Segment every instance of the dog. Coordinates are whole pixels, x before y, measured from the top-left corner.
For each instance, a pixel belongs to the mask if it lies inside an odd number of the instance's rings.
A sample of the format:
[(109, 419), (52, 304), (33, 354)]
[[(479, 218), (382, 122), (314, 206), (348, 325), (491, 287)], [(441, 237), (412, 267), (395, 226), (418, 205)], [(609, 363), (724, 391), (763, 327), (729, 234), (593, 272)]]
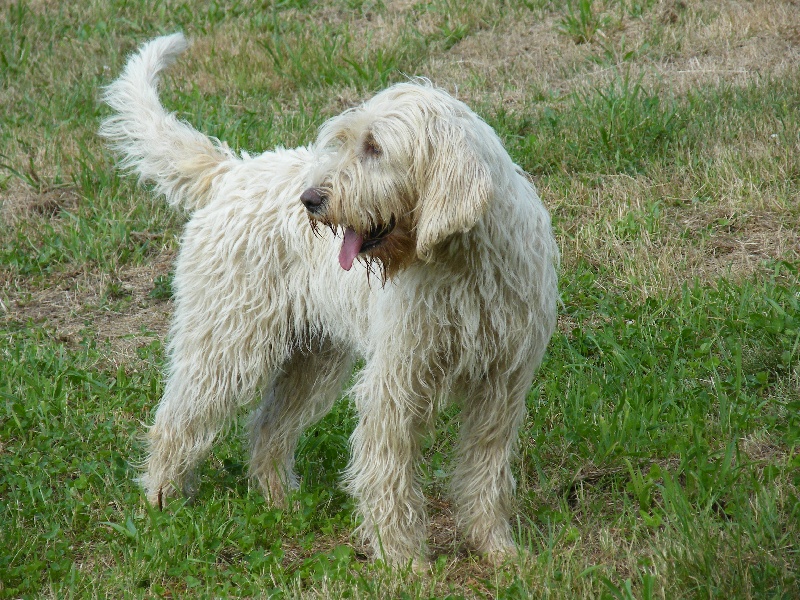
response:
[(392, 564), (426, 564), (426, 506), (418, 471), (423, 439), (432, 431), (437, 414), (451, 401), (460, 404), (459, 440), (449, 487), (459, 528), (470, 548), (496, 561), (517, 551), (510, 522), (515, 490), (511, 464), (526, 411), (526, 397), (556, 324), (558, 251), (548, 214), (528, 176), (509, 157), (495, 131), (463, 103), (422, 78), (396, 84), (324, 123), (311, 145), (250, 155), (202, 134), (163, 109), (158, 96), (159, 75), (188, 45), (181, 33), (152, 39), (130, 58), (122, 75), (105, 90), (104, 99), (113, 111), (99, 131), (118, 155), (121, 168), (133, 172), (171, 205), (189, 213), (174, 271), (174, 316), (169, 337), (165, 390), (147, 435), (149, 455), (141, 482), (149, 502), (160, 507), (164, 497), (194, 491), (193, 473), (239, 407), (261, 398), (252, 420), (250, 474), (274, 506), (286, 505), (288, 492), (298, 487), (294, 453), (301, 433), (327, 413), (353, 375), (355, 360), (364, 360), (348, 393), (358, 412), (344, 484), (357, 501), (362, 540), (374, 556)]

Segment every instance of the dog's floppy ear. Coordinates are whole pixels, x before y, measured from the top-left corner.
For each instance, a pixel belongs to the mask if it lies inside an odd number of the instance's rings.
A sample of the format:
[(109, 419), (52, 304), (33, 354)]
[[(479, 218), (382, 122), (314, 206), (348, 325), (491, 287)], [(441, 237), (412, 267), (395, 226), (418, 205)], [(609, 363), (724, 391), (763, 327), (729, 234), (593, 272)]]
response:
[(428, 260), (432, 250), (436, 245), (454, 233), (470, 230), (484, 213), (492, 194), (492, 175), (488, 160), (480, 154), (484, 144), (478, 139), (479, 131), (467, 117), (445, 118), (436, 116), (429, 120), (425, 140), (420, 140), (422, 154), (416, 163), (420, 166), (416, 229), (416, 249), (419, 259)]

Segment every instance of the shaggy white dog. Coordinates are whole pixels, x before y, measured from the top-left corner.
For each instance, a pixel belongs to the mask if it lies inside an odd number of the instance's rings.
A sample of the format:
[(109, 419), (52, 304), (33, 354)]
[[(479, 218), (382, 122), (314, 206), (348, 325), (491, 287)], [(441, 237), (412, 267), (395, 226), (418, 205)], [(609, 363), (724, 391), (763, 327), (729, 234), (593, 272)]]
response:
[(509, 523), (515, 483), (509, 464), (525, 414), (525, 399), (556, 322), (558, 253), (548, 215), (526, 175), (510, 159), (494, 131), (461, 102), (423, 80), (394, 85), (362, 105), (325, 122), (312, 146), (239, 156), (164, 111), (157, 96), (158, 75), (187, 45), (182, 34), (153, 39), (129, 60), (123, 75), (106, 90), (105, 99), (115, 113), (103, 123), (101, 133), (121, 155), (121, 166), (136, 172), (172, 205), (192, 212), (182, 238), (174, 279), (175, 313), (168, 349), (169, 364), (164, 394), (149, 433), (149, 457), (142, 481), (149, 502), (160, 505), (163, 496), (192, 490), (192, 474), (237, 408), (260, 395), (262, 401), (253, 421), (250, 471), (272, 503), (285, 503), (287, 489), (297, 488), (293, 454), (302, 431), (322, 417), (340, 395), (358, 356), (365, 361), (349, 393), (359, 413), (346, 480), (362, 518), (360, 532), (376, 555), (392, 563), (422, 562), (426, 553), (425, 503), (418, 475), (422, 441), (442, 407), (451, 400), (460, 403), (460, 440), (450, 487), (460, 527), (472, 548), (495, 558), (515, 549)]

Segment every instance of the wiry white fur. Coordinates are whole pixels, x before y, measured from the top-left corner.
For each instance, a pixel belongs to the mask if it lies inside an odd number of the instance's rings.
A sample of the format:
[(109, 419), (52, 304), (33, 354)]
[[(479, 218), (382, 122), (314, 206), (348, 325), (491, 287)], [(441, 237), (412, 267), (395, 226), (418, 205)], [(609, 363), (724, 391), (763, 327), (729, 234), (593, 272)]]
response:
[[(346, 480), (363, 518), (360, 531), (377, 555), (395, 563), (425, 559), (425, 505), (417, 471), (421, 440), (446, 402), (457, 401), (462, 406), (460, 441), (451, 487), (460, 525), (469, 543), (480, 552), (498, 556), (514, 548), (509, 523), (515, 484), (510, 467), (531, 381), (556, 324), (558, 253), (547, 214), (529, 180), (509, 158), (495, 132), (462, 103), (424, 81), (396, 84), (360, 106), (326, 122), (313, 146), (239, 158), (164, 111), (156, 95), (157, 74), (187, 45), (181, 34), (150, 41), (130, 60), (122, 77), (108, 88), (105, 99), (116, 112), (100, 130), (122, 155), (122, 165), (133, 170), (173, 204), (194, 211), (184, 233), (175, 273), (175, 315), (170, 337), (167, 383), (149, 435), (150, 455), (142, 482), (150, 502), (160, 503), (163, 495), (190, 490), (192, 473), (236, 408), (260, 394), (263, 401), (253, 420), (251, 474), (274, 503), (284, 503), (286, 489), (297, 486), (293, 454), (301, 432), (329, 410), (349, 376), (356, 356), (366, 361), (349, 392), (359, 413)], [(368, 231), (375, 223), (404, 222), (414, 246), (383, 287), (359, 261), (347, 272), (336, 263), (341, 241), (325, 226), (315, 235), (299, 198), (306, 188), (326, 190), (326, 207), (313, 217), (336, 228)]]

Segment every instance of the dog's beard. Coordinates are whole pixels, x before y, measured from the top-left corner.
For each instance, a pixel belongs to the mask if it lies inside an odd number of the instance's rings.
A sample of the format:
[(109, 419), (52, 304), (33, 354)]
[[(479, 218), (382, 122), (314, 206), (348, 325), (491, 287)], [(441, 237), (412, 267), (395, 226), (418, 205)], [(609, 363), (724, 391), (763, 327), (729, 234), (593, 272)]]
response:
[(410, 228), (400, 225), (396, 225), (392, 232), (383, 239), (382, 243), (367, 253), (359, 256), (359, 259), (363, 257), (370, 274), (378, 275), (383, 285), (401, 271), (409, 266), (416, 258), (416, 240)]

